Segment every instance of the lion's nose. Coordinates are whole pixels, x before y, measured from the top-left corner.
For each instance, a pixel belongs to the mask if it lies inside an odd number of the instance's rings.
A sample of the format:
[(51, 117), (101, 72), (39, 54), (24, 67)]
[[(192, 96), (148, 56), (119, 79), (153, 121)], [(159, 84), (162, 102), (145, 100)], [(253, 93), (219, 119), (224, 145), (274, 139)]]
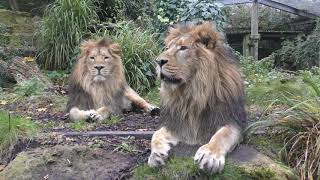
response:
[(99, 71), (105, 67), (103, 66), (94, 66), (94, 68), (95, 68)]
[(156, 61), (159, 66), (161, 67), (169, 61), (165, 59), (157, 59)]

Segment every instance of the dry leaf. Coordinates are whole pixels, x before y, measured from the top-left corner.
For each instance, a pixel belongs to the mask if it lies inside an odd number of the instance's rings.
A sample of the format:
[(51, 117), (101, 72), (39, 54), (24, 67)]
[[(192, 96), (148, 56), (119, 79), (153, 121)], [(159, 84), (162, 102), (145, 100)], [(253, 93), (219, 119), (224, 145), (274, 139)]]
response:
[(4, 165), (0, 165), (0, 172), (3, 171), (6, 166)]
[(27, 62), (33, 62), (34, 60), (34, 58), (29, 56), (27, 57), (22, 58)]
[(7, 103), (8, 102), (4, 100), (0, 100), (0, 105), (6, 105)]

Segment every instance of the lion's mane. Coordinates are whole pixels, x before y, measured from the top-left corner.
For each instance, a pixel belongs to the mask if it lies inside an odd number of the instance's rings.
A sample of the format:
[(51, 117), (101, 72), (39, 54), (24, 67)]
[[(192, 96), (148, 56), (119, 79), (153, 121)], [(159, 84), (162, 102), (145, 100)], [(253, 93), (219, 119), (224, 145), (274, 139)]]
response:
[(216, 131), (221, 127), (227, 124), (233, 124), (241, 130), (246, 126), (246, 120), (244, 90), (243, 81), (237, 64), (237, 60), (234, 54), (224, 44), (223, 40), (212, 23), (206, 23), (200, 26), (188, 25), (184, 24), (171, 29), (165, 41), (167, 45), (171, 40), (183, 35), (189, 35), (194, 38), (194, 44), (200, 43), (206, 46), (198, 45), (193, 46), (196, 50), (199, 64), (197, 70), (190, 80), (176, 88), (173, 88), (168, 85), (163, 85), (160, 92), (161, 100), (161, 112), (160, 116), (164, 126), (183, 141), (193, 144), (202, 144), (207, 143)]
[[(111, 40), (105, 38), (101, 40), (96, 41), (92, 40), (86, 41), (81, 45), (81, 53), (78, 61), (77, 62), (69, 79), (69, 100), (67, 104), (67, 112), (69, 112), (72, 107), (77, 107), (82, 110), (95, 109), (99, 108), (103, 106), (107, 106), (112, 112), (116, 114), (121, 113), (123, 105), (123, 101), (122, 99), (124, 92), (124, 90), (127, 85), (125, 78), (123, 66), (121, 62), (121, 50), (119, 46), (111, 42)], [(95, 83), (90, 77), (89, 72), (86, 61), (89, 59), (88, 55), (91, 50), (97, 47), (107, 47), (111, 55), (121, 63), (113, 64), (113, 73), (111, 77), (106, 79), (104, 82)]]

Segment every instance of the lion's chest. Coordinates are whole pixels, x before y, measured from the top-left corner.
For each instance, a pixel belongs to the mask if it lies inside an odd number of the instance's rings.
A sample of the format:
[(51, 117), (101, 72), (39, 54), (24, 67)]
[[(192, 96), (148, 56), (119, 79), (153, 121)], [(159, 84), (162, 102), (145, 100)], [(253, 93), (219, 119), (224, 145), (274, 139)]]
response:
[(119, 114), (123, 111), (122, 110), (126, 103), (125, 102), (124, 93), (121, 89), (117, 88), (101, 86), (92, 86), (92, 88), (90, 88), (89, 93), (91, 95), (93, 103), (94, 109), (97, 109), (102, 107), (106, 107), (114, 114)]

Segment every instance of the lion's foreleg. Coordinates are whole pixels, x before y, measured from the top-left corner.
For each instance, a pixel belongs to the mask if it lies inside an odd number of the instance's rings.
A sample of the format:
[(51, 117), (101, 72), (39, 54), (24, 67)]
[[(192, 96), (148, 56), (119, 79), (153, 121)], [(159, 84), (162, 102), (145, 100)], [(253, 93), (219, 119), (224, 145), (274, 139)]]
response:
[(168, 158), (170, 149), (174, 146), (180, 141), (170, 133), (166, 128), (162, 127), (162, 128), (155, 132), (152, 137), (151, 144), (151, 154), (148, 159), (148, 165), (151, 167), (158, 167), (165, 164), (165, 160)]
[(141, 108), (145, 111), (147, 112), (151, 112), (159, 109), (155, 106), (150, 104), (137, 94), (134, 90), (129, 87), (127, 87), (125, 91), (125, 96), (134, 104), (140, 108)]
[(199, 165), (200, 169), (202, 169), (212, 173), (220, 172), (223, 170), (225, 163), (225, 157), (227, 153), (233, 150), (235, 146), (239, 143), (241, 139), (241, 135), (240, 131), (238, 127), (233, 125), (225, 125), (216, 132), (211, 139), (208, 144), (206, 144), (200, 147), (197, 151), (194, 158), (195, 162)]
[(74, 121), (83, 120), (99, 120), (99, 121), (107, 118), (110, 116), (110, 112), (109, 111), (106, 107), (102, 107), (96, 110), (80, 110), (80, 109), (76, 107), (72, 107), (69, 113), (69, 115), (70, 119)]
[(71, 120), (75, 121), (82, 120), (87, 120), (90, 116), (91, 110), (80, 110), (79, 108), (75, 107), (73, 107), (69, 112), (69, 116)]

